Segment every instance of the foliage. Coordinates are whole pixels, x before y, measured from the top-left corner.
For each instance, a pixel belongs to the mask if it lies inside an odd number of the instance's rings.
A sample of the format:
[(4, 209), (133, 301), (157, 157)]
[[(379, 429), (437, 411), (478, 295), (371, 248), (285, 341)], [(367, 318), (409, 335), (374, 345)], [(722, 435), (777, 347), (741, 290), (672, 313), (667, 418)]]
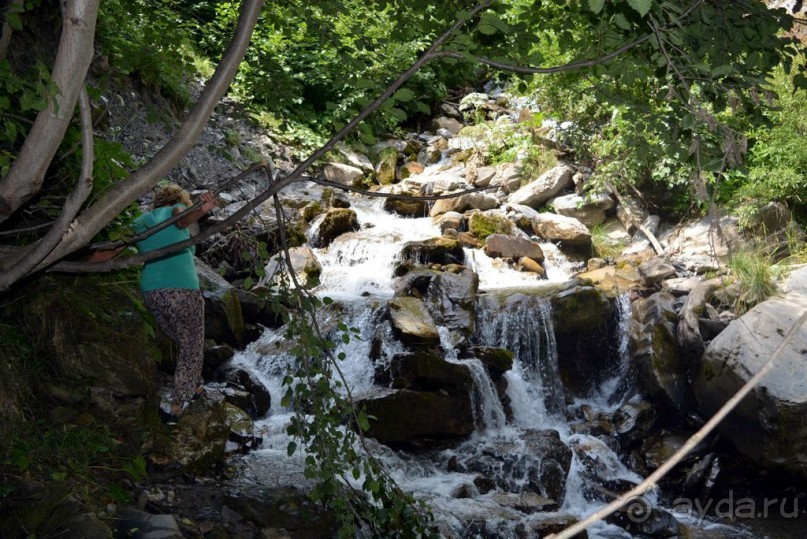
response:
[(597, 257), (602, 258), (607, 260), (616, 258), (622, 251), (627, 246), (626, 242), (617, 241), (609, 238), (603, 226), (598, 224), (591, 229), (591, 241), (593, 254)]
[(774, 295), (777, 289), (773, 276), (771, 259), (761, 249), (750, 248), (734, 253), (727, 265), (737, 278), (740, 286), (740, 292), (737, 300), (736, 311), (740, 314), (744, 313), (755, 305)]

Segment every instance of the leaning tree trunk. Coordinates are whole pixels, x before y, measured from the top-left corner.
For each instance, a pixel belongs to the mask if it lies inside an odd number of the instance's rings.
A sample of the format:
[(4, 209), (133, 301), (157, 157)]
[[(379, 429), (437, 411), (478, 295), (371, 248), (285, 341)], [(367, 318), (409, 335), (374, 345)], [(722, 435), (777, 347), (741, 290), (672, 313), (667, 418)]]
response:
[(68, 128), (94, 52), (94, 39), (97, 13), (100, 0), (65, 0), (61, 38), (51, 78), (59, 90), (59, 94), (49, 101), (48, 107), (39, 114), (7, 176), (0, 181), (0, 224), (4, 221), (40, 190), (47, 170)]

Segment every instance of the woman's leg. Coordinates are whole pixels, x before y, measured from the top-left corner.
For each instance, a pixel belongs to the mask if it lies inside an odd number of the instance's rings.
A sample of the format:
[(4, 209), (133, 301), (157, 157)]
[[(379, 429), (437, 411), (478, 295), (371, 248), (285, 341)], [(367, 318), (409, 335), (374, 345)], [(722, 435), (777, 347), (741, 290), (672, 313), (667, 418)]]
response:
[(160, 289), (145, 293), (145, 305), (154, 316), (159, 328), (175, 342), (179, 350), (171, 399), (173, 414), (180, 410), (192, 399), (195, 389), (203, 382), (201, 374), (203, 361), (204, 333), (204, 300), (199, 290), (181, 289)]

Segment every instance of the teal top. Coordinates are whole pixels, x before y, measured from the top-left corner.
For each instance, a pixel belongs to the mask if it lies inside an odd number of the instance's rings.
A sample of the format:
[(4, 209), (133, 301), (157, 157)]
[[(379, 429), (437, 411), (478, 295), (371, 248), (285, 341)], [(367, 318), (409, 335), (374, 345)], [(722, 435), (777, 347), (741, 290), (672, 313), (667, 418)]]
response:
[[(163, 288), (200, 289), (193, 256), (194, 250), (192, 246), (174, 253), (146, 262), (141, 275), (141, 290), (145, 292)], [(173, 224), (141, 241), (136, 243), (138, 250), (143, 253), (161, 248), (190, 238), (189, 230), (179, 228)], [(171, 218), (174, 208), (186, 209), (182, 203), (158, 208), (137, 218), (133, 223), (134, 230), (139, 234)]]

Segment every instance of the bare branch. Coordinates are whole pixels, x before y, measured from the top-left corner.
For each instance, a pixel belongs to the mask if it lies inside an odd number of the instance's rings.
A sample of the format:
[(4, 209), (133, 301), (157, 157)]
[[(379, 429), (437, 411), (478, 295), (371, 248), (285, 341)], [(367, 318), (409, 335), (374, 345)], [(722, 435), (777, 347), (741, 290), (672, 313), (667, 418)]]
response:
[(71, 223), (92, 191), (93, 177), (94, 150), (91, 107), (86, 88), (81, 91), (79, 98), (79, 105), (82, 134), (81, 140), (82, 150), (82, 161), (79, 178), (73, 191), (66, 200), (61, 213), (45, 236), (18, 254), (8, 270), (0, 272), (0, 290), (6, 290), (15, 282), (33, 270), (37, 269), (38, 264), (45, 258), (62, 239), (64, 235), (69, 235)]
[(550, 535), (547, 539), (569, 539), (583, 531), (591, 525), (609, 516), (630, 502), (633, 498), (643, 495), (656, 486), (659, 480), (663, 477), (685, 457), (709, 434), (717, 427), (720, 423), (769, 372), (807, 318), (807, 310), (793, 324), (790, 329), (771, 356), (755, 375), (730, 399), (725, 403), (703, 427), (685, 442), (681, 448), (666, 462), (642, 482), (631, 490), (583, 520), (556, 534)]
[(4, 221), (28, 200), (39, 192), (46, 172), (67, 130), (93, 54), (93, 45), (99, 0), (64, 2), (62, 34), (51, 78), (60, 91), (60, 95), (50, 101), (48, 107), (39, 114), (7, 176), (0, 181), (0, 223)]

